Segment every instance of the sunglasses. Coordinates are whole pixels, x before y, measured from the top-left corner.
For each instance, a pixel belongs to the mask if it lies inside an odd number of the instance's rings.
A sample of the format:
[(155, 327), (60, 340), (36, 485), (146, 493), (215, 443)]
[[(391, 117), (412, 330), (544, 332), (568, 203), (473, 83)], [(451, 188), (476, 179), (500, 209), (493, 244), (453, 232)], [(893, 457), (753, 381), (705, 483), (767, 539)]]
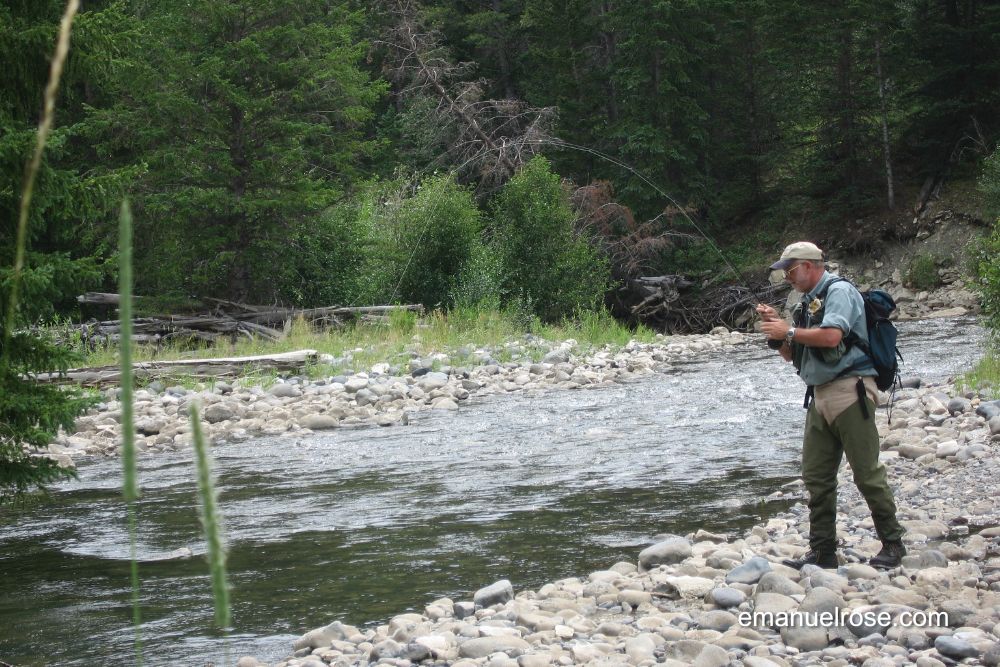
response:
[(786, 270), (782, 270), (783, 277), (787, 279), (796, 269), (801, 267), (804, 263), (799, 263)]

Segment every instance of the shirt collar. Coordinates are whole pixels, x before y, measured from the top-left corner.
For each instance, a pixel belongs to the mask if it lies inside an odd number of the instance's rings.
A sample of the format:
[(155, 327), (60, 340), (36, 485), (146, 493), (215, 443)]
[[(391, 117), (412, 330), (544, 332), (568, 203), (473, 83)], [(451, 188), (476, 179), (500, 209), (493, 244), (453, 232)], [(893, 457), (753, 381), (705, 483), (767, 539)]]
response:
[(825, 271), (814, 288), (809, 292), (803, 295), (803, 300), (811, 302), (823, 289), (829, 281), (835, 277), (829, 271)]

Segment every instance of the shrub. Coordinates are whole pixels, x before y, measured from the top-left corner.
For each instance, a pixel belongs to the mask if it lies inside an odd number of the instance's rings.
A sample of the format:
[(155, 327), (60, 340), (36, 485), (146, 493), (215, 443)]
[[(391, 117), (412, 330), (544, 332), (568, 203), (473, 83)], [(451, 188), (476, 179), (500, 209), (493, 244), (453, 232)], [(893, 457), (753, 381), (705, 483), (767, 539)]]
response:
[(987, 323), (994, 333), (993, 341), (995, 346), (1000, 348), (1000, 258), (1000, 202), (1000, 147), (984, 161), (983, 172), (978, 183), (979, 189), (984, 193), (987, 209), (996, 218), (992, 233), (976, 242), (973, 252), (973, 265), (976, 278), (976, 285), (979, 293)]
[(925, 254), (919, 254), (911, 260), (907, 269), (905, 277), (905, 282), (909, 285), (919, 290), (929, 290), (938, 287), (942, 284), (938, 271), (937, 262), (931, 255)]
[(601, 302), (609, 282), (609, 267), (606, 259), (591, 245), (586, 237), (575, 233), (573, 226), (574, 215), (558, 176), (551, 172), (549, 162), (541, 157), (536, 157), (508, 183), (494, 201), (491, 210), (493, 237), (491, 243), (504, 265), (503, 292), (507, 302), (530, 303), (534, 313), (546, 321), (554, 321), (580, 310), (593, 308)]
[(493, 249), (479, 242), (474, 246), (461, 270), (455, 287), (451, 296), (452, 302), (456, 308), (499, 310), (502, 304), (504, 275), (501, 256)]
[(400, 293), (404, 300), (423, 303), (427, 308), (450, 304), (450, 294), (456, 283), (461, 270), (481, 243), (481, 215), (470, 190), (456, 184), (451, 176), (441, 176), (422, 183), (416, 195), (404, 202), (398, 217), (398, 239), (407, 258), (400, 277)]
[(428, 308), (449, 304), (460, 272), (481, 244), (481, 215), (469, 190), (459, 185), (449, 176), (437, 176), (415, 185), (401, 179), (372, 186), (364, 196), (359, 209), (359, 226), (362, 242), (367, 247), (356, 296), (360, 302), (417, 302)]
[(974, 264), (976, 275), (976, 286), (979, 293), (988, 326), (993, 330), (994, 338), (994, 343), (1000, 342), (1000, 299), (1000, 254), (1000, 219), (995, 224), (992, 233), (982, 239), (976, 244), (974, 252)]
[(312, 220), (310, 225), (298, 225), (284, 244), (275, 244), (271, 257), (281, 259), (267, 274), (276, 282), (279, 293), (299, 305), (314, 307), (355, 303), (359, 292), (359, 276), (365, 265), (368, 246), (360, 223), (357, 203), (349, 201), (325, 211)]
[(993, 219), (1000, 219), (1000, 147), (984, 160), (982, 173), (978, 183), (978, 188), (984, 195), (984, 202), (986, 206), (986, 213)]

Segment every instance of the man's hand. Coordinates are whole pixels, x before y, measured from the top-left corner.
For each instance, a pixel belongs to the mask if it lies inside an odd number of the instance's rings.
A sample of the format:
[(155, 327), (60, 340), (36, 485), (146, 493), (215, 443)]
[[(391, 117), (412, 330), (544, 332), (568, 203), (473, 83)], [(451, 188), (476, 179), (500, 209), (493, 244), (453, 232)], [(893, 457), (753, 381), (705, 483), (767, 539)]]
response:
[(764, 322), (772, 322), (780, 320), (780, 316), (774, 308), (765, 304), (759, 304), (756, 306), (756, 310)]
[(767, 335), (769, 339), (776, 340), (782, 340), (786, 337), (787, 333), (791, 327), (789, 323), (780, 319), (775, 320), (765, 320), (761, 325), (762, 332)]

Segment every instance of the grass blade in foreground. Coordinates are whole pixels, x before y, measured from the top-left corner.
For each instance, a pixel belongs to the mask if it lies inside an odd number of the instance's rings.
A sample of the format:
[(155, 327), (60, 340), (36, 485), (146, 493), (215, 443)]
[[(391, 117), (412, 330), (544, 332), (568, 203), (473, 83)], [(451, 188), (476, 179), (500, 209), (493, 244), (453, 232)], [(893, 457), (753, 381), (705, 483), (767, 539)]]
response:
[(136, 665), (142, 665), (141, 636), (141, 616), (137, 551), (137, 530), (136, 507), (138, 492), (134, 427), (131, 341), (132, 337), (132, 218), (129, 204), (126, 200), (121, 206), (119, 249), (119, 290), (121, 389), (121, 420), (123, 439), (122, 455), (124, 480), (123, 493), (127, 508), (130, 545), (133, 622), (135, 634)]
[[(15, 260), (9, 301), (3, 333), (7, 344), (13, 332), (18, 301), (19, 283), (24, 266), (26, 246), (28, 214), (34, 190), (34, 185), (41, 163), (42, 156), (54, 119), (55, 101), (64, 64), (69, 50), (71, 26), (79, 8), (79, 0), (69, 0), (61, 21), (57, 43), (50, 67), (50, 74), (44, 95), (44, 108), (37, 135), (36, 145), (30, 161), (26, 167), (25, 177), (20, 204), (15, 251)], [(9, 349), (9, 345), (5, 344), (3, 350)]]
[(230, 622), (230, 609), (225, 560), (226, 556), (221, 524), (216, 502), (216, 492), (212, 475), (211, 458), (201, 428), (198, 407), (193, 405), (190, 410), (193, 442), (195, 450), (198, 473), (198, 485), (201, 504), (201, 517), (205, 534), (215, 608), (215, 624), (220, 629), (228, 628)]

